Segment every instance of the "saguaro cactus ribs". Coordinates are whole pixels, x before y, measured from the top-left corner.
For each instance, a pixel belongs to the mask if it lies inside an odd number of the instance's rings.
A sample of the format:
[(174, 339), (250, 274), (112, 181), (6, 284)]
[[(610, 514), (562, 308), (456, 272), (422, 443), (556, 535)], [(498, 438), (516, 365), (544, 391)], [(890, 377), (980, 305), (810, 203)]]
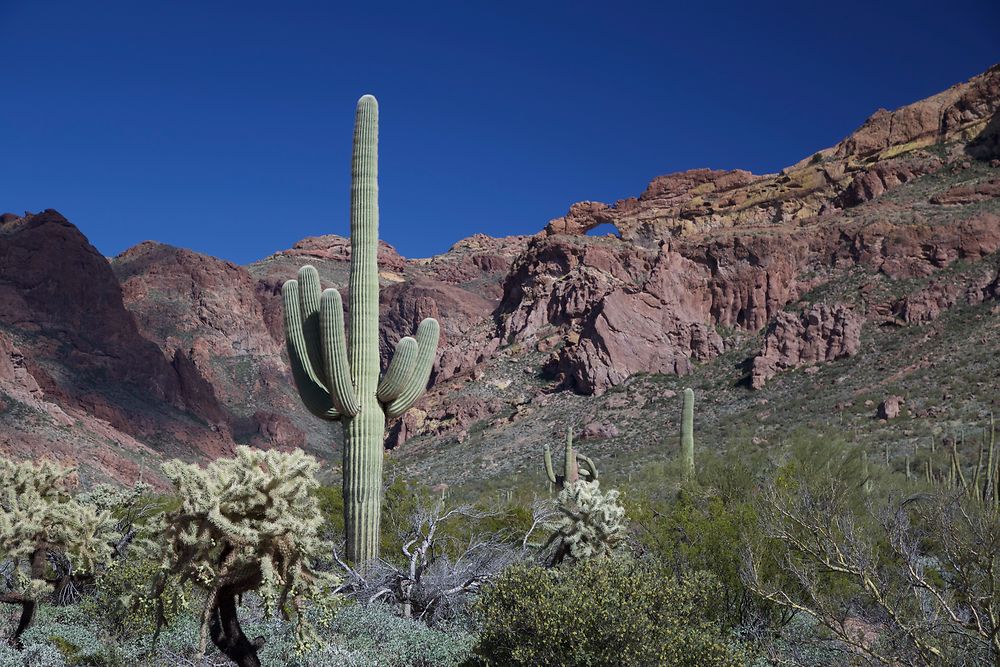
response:
[(394, 418), (406, 412), (426, 390), (437, 348), (440, 326), (432, 317), (421, 321), (414, 338), (402, 337), (384, 376), (379, 382), (379, 280), (377, 262), (378, 228), (377, 145), (378, 107), (375, 97), (366, 94), (358, 101), (353, 139), (350, 234), (351, 240), (350, 300), (348, 342), (344, 336), (344, 315), (341, 297), (336, 289), (321, 290), (319, 276), (314, 266), (301, 267), (297, 280), (289, 280), (283, 287), (286, 343), (296, 385), (307, 408), (322, 419), (342, 421), (345, 438), (342, 464), (347, 558), (360, 566), (378, 557), (384, 431), (386, 418)]

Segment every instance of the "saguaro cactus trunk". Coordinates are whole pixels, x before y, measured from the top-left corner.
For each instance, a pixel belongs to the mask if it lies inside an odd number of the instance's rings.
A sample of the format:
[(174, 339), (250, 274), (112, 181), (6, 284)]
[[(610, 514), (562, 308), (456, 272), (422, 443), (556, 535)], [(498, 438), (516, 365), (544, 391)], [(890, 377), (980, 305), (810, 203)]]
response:
[(556, 473), (553, 465), (551, 449), (547, 443), (544, 448), (544, 462), (546, 475), (550, 483), (560, 489), (573, 485), (582, 477), (587, 481), (597, 481), (599, 474), (596, 466), (592, 459), (578, 452), (574, 451), (572, 427), (567, 427), (566, 444), (564, 455), (563, 473), (560, 475)]
[(694, 407), (694, 392), (690, 387), (683, 390), (683, 397), (680, 441), (684, 479), (693, 479), (695, 472), (695, 463), (693, 429)]
[(378, 557), (385, 420), (404, 414), (426, 390), (436, 352), (439, 335), (438, 322), (430, 317), (419, 324), (415, 338), (405, 337), (400, 340), (384, 377), (379, 381), (380, 364), (379, 349), (378, 202), (377, 167), (378, 106), (374, 97), (367, 95), (359, 100), (356, 112), (352, 158), (351, 217), (350, 324), (346, 343), (344, 337), (344, 316), (341, 296), (336, 289), (321, 290), (317, 269), (308, 265), (299, 270), (298, 280), (288, 280), (283, 288), (286, 341), (294, 377), (302, 400), (312, 413), (326, 420), (341, 420), (344, 429), (343, 486), (347, 558), (360, 566)]

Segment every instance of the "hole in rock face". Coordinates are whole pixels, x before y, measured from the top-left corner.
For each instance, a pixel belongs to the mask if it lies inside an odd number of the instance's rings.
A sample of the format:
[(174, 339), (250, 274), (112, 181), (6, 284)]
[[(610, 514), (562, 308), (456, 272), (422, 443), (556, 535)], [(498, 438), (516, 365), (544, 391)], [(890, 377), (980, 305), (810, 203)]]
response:
[(612, 235), (621, 239), (621, 235), (617, 227), (611, 223), (602, 223), (585, 232), (587, 236), (601, 236)]

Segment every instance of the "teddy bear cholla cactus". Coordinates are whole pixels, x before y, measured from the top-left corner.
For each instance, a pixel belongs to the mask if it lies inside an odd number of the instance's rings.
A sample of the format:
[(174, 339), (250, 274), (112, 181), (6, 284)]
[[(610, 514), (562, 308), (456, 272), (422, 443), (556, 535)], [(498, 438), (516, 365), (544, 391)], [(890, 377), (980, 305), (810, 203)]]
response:
[(625, 508), (618, 502), (619, 494), (617, 490), (601, 491), (599, 482), (579, 480), (564, 487), (557, 498), (557, 506), (560, 516), (550, 527), (555, 531), (547, 546), (556, 545), (551, 564), (558, 564), (568, 557), (578, 561), (609, 556), (626, 536)]
[[(204, 653), (209, 635), (216, 646), (240, 667), (259, 667), (258, 649), (263, 645), (263, 639), (247, 640), (237, 617), (237, 598), (249, 590), (259, 590), (268, 611), (280, 610), (287, 618), (289, 609), (294, 611), (298, 644), (303, 647), (313, 641), (316, 635), (303, 616), (303, 597), (321, 595), (336, 583), (332, 575), (315, 569), (315, 559), (332, 547), (320, 538), (322, 519), (316, 496), (318, 461), (299, 450), (287, 453), (238, 447), (235, 458), (216, 460), (204, 468), (174, 460), (164, 465), (164, 473), (171, 481), (183, 504), (164, 516), (165, 556), (155, 592), (161, 597), (169, 581), (192, 582), (208, 592), (201, 617), (200, 650)], [(158, 626), (166, 623), (162, 603), (158, 615)]]
[(572, 428), (568, 429), (562, 475), (557, 475), (554, 470), (550, 448), (546, 444), (544, 454), (546, 474), (550, 482), (561, 489), (557, 499), (558, 520), (547, 526), (554, 531), (545, 548), (555, 545), (551, 563), (558, 564), (568, 556), (576, 560), (581, 560), (608, 555), (625, 536), (625, 510), (618, 502), (619, 493), (615, 489), (605, 493), (600, 490), (597, 467), (590, 458), (573, 450)]
[(111, 557), (115, 523), (110, 513), (71, 498), (68, 492), (75, 469), (47, 461), (16, 463), (0, 457), (0, 571), (5, 589), (0, 595), (0, 602), (21, 606), (21, 616), (9, 643), (14, 646), (20, 646), (20, 637), (33, 620), (39, 599), (65, 583), (64, 577), (49, 576), (48, 558), (58, 556), (72, 564), (72, 572), (81, 575), (93, 570), (95, 565)]

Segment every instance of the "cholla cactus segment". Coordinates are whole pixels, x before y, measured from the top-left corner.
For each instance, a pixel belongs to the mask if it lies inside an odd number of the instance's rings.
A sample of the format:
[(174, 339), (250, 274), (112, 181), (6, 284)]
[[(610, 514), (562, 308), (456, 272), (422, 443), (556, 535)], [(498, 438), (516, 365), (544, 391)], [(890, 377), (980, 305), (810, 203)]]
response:
[[(70, 558), (77, 572), (91, 570), (95, 564), (110, 555), (109, 541), (115, 524), (109, 512), (73, 499), (68, 491), (74, 469), (46, 461), (40, 463), (28, 462), (17, 463), (0, 458), (0, 558), (27, 564), (40, 552), (58, 551)], [(31, 581), (21, 580), (34, 591), (44, 591), (50, 588), (36, 569), (31, 575)]]
[(552, 561), (558, 563), (568, 556), (577, 561), (609, 556), (626, 537), (625, 508), (618, 502), (619, 494), (617, 490), (602, 492), (598, 482), (579, 481), (565, 487), (558, 496), (557, 505), (561, 517), (549, 527), (555, 531), (549, 543), (558, 544)]
[(362, 567), (378, 556), (385, 418), (396, 418), (409, 410), (425, 391), (432, 371), (441, 329), (432, 317), (421, 322), (414, 337), (401, 338), (384, 377), (380, 383), (379, 330), (378, 221), (378, 106), (375, 98), (367, 94), (357, 102), (352, 159), (351, 220), (350, 317), (348, 334), (345, 338), (343, 303), (339, 292), (333, 289), (321, 290), (319, 275), (313, 266), (302, 267), (296, 280), (289, 280), (283, 288), (286, 340), (293, 376), (306, 409), (322, 419), (342, 421), (345, 437), (343, 460), (347, 558)]
[(202, 616), (201, 649), (206, 648), (210, 619), (224, 603), (232, 605), (235, 597), (249, 590), (259, 590), (269, 610), (286, 610), (289, 603), (296, 612), (298, 641), (305, 646), (314, 636), (299, 607), (304, 596), (320, 596), (336, 583), (333, 576), (314, 567), (317, 559), (333, 548), (319, 536), (323, 521), (316, 497), (318, 462), (298, 449), (290, 453), (263, 451), (240, 446), (234, 458), (216, 460), (204, 468), (178, 461), (167, 462), (162, 469), (180, 498), (181, 506), (163, 516), (164, 555), (161, 582), (172, 576), (191, 581), (209, 592)]

